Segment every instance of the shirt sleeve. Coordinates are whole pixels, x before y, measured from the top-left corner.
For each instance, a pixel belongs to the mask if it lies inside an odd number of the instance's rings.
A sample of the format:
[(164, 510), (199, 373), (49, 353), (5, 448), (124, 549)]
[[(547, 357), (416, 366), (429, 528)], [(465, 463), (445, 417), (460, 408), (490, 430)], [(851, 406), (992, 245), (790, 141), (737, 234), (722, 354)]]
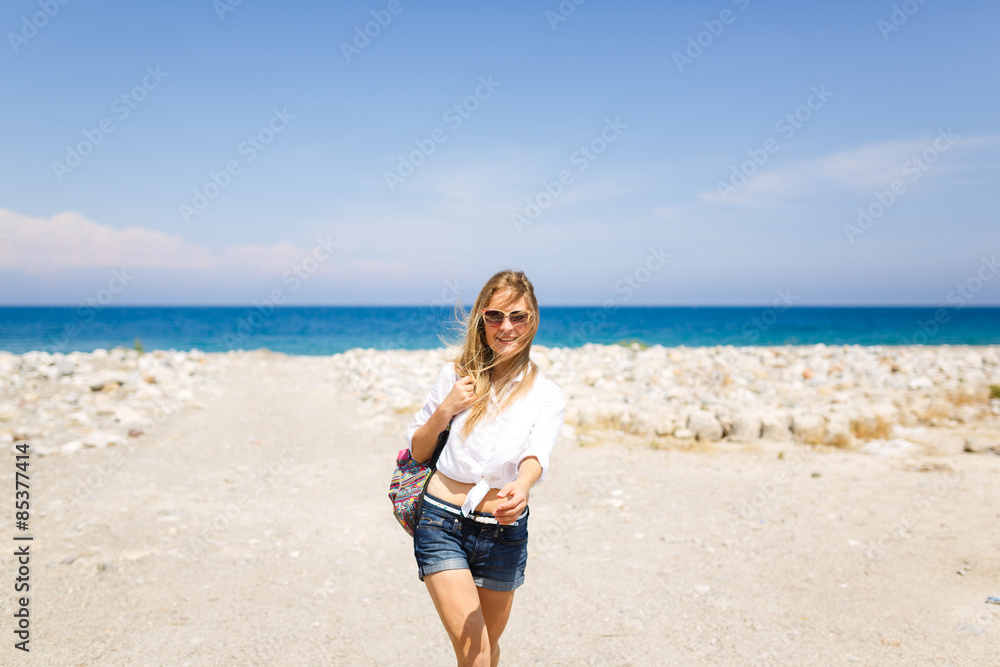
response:
[(456, 381), (454, 364), (449, 362), (441, 369), (432, 388), (425, 398), (425, 404), (416, 415), (406, 434), (406, 446), (412, 453), (412, 437), (416, 430), (425, 424), (451, 390)]
[(560, 387), (556, 388), (545, 401), (529, 433), (527, 444), (518, 463), (518, 467), (525, 458), (532, 456), (536, 456), (542, 470), (538, 482), (544, 480), (549, 464), (549, 457), (557, 439), (564, 421), (566, 406), (565, 394)]

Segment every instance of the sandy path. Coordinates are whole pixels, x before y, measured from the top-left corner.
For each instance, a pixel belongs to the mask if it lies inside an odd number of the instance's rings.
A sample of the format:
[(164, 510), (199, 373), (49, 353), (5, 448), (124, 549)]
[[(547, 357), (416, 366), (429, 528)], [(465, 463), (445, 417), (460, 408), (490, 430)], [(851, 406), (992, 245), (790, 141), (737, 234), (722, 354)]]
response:
[[(766, 443), (749, 450), (726, 444), (703, 452), (658, 451), (618, 441), (584, 449), (563, 439), (553, 455), (550, 477), (533, 494), (527, 582), (519, 591), (502, 650), (507, 665), (818, 664), (1000, 664), (1000, 606), (984, 604), (987, 595), (1000, 595), (1000, 457), (984, 454), (891, 461), (851, 452)], [(385, 493), (393, 459), (411, 415), (391, 413), (385, 432), (365, 432), (356, 408), (314, 359), (260, 353), (228, 370), (227, 393), (163, 424), (155, 433), (124, 447), (33, 460), (34, 528), (31, 663), (59, 665), (121, 664), (162, 665), (290, 664), (321, 665), (452, 664), (450, 647), (416, 570), (410, 541), (393, 520)], [(12, 595), (4, 598), (5, 637), (0, 663), (23, 664), (26, 656), (12, 648)], [(5, 488), (12, 489), (12, 461), (0, 473)], [(10, 586), (13, 558), (4, 557), (5, 586)], [(12, 545), (6, 521), (0, 539)]]

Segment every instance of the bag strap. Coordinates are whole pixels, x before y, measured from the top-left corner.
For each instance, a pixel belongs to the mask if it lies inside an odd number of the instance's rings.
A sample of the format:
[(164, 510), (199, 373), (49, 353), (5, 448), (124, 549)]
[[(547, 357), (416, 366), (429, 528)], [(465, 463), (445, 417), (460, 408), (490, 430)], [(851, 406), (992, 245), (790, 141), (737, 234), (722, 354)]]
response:
[(429, 464), (432, 469), (436, 469), (437, 463), (440, 455), (447, 441), (452, 423), (456, 417), (453, 416), (449, 422), (448, 426), (439, 434), (437, 444), (434, 453), (431, 458)]

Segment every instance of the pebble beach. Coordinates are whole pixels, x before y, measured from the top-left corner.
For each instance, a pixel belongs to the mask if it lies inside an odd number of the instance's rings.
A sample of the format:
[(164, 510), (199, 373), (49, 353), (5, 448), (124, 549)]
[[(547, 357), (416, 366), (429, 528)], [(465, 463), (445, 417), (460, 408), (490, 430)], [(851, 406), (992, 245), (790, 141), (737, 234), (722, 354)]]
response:
[[(516, 599), (501, 664), (625, 665), (702, 664), (997, 664), (1000, 606), (985, 601), (1000, 594), (1000, 346), (864, 346), (681, 347), (588, 344), (577, 348), (533, 347), (532, 358), (567, 394), (567, 414), (547, 480), (532, 492), (532, 537), (526, 584)], [(214, 353), (116, 348), (85, 353), (0, 353), (0, 443), (9, 449), (28, 443), (32, 475), (32, 658), (43, 664), (389, 664), (417, 648), (428, 664), (450, 664), (450, 649), (416, 570), (407, 536), (393, 521), (386, 493), (394, 456), (449, 350), (353, 350), (327, 356), (289, 356), (263, 350)], [(13, 489), (13, 457), (0, 476)], [(2, 616), (12, 619), (14, 600), (6, 596)], [(15, 659), (10, 641), (0, 662)], [(0, 537), (10, 541), (13, 530), (7, 521)]]
[[(762, 440), (848, 448), (878, 454), (890, 451), (938, 453), (956, 447), (956, 434), (963, 433), (962, 448), (977, 453), (1000, 445), (1000, 346), (893, 347), (825, 346), (663, 348), (658, 346), (588, 344), (580, 348), (533, 348), (532, 360), (568, 394), (564, 437), (584, 443), (595, 437), (590, 432), (612, 432), (648, 438), (652, 447), (715, 442), (750, 443)], [(227, 368), (248, 358), (248, 352), (153, 351), (147, 354), (123, 347), (86, 353), (52, 354), (37, 351), (19, 355), (0, 353), (0, 441), (29, 440), (39, 455), (69, 454), (83, 448), (122, 445), (155, 429), (157, 423), (184, 409), (203, 409), (203, 400), (224, 391)], [(383, 351), (361, 348), (312, 360), (328, 372), (328, 381), (346, 390), (372, 424), (377, 425), (397, 414), (418, 411), (442, 363), (448, 358), (449, 350)]]

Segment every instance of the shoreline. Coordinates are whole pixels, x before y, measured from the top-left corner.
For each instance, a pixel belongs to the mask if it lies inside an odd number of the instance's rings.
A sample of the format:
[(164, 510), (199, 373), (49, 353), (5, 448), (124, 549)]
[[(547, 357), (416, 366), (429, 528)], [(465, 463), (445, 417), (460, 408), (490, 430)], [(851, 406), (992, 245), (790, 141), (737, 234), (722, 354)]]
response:
[[(622, 347), (642, 350), (657, 348), (668, 350), (731, 349), (742, 350), (759, 348), (763, 349), (786, 348), (926, 348), (1000, 348), (1000, 341), (985, 343), (948, 342), (934, 343), (862, 343), (796, 342), (740, 344), (724, 343), (714, 343), (701, 345), (646, 343), (635, 337), (612, 342), (587, 342), (577, 345), (547, 345), (534, 342), (532, 348), (572, 350), (580, 350), (587, 347), (606, 348)], [(140, 354), (163, 353), (194, 353), (204, 355), (220, 355), (251, 354), (257, 352), (283, 355), (291, 357), (310, 357), (323, 358), (355, 351), (396, 352), (427, 352), (449, 349), (443, 346), (409, 348), (397, 346), (376, 347), (370, 346), (356, 346), (333, 352), (295, 352), (269, 348), (266, 344), (253, 348), (236, 348), (221, 350), (210, 350), (196, 345), (189, 347), (159, 347), (147, 349), (139, 340), (138, 345), (117, 345), (94, 348), (90, 350), (60, 350), (37, 348), (20, 351), (0, 348), (0, 355), (20, 356), (34, 354), (41, 354), (59, 357), (118, 351), (135, 351)]]

